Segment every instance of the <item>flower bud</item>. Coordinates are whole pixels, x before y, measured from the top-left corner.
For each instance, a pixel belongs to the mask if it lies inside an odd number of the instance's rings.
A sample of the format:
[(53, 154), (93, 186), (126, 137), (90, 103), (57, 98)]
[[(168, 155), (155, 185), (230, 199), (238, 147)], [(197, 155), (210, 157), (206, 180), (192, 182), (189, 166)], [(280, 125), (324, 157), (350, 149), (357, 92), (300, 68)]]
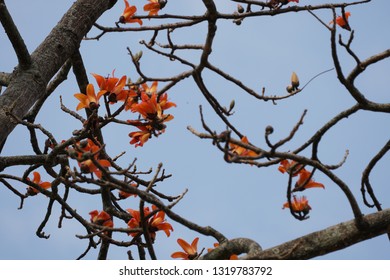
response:
[(138, 52), (134, 55), (133, 59), (135, 62), (139, 62), (139, 61), (141, 58), (143, 54), (142, 50)]
[(272, 126), (268, 125), (265, 130), (266, 135), (269, 135), (273, 133), (274, 132), (274, 128)]
[(299, 79), (296, 73), (294, 72), (293, 71), (291, 78), (291, 84), (293, 88), (294, 89), (298, 89), (300, 82), (299, 84)]
[(230, 103), (229, 107), (229, 111), (230, 113), (231, 109), (232, 111), (235, 106), (235, 100), (233, 99)]
[(294, 89), (292, 85), (288, 85), (286, 88), (287, 92), (291, 94), (292, 92), (293, 94)]

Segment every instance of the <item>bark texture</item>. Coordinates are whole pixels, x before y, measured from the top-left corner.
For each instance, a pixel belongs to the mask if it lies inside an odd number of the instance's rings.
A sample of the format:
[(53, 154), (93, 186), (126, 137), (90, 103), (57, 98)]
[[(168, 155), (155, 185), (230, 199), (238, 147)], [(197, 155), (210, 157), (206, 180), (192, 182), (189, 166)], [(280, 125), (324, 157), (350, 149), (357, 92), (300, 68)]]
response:
[(2, 143), (12, 131), (16, 125), (8, 115), (10, 112), (19, 118), (23, 118), (36, 101), (44, 95), (48, 83), (69, 57), (71, 57), (79, 47), (81, 41), (99, 17), (116, 3), (116, 0), (78, 0), (66, 13), (46, 38), (31, 55), (31, 65), (27, 68), (17, 66), (12, 74), (8, 87), (0, 97), (0, 143)]
[(366, 240), (382, 235), (389, 231), (390, 227), (390, 209), (385, 209), (385, 210), (364, 216), (364, 218), (368, 225), (365, 230), (359, 230), (354, 220), (352, 220), (332, 226), (323, 230), (312, 233), (263, 251), (255, 255), (249, 257), (253, 259), (290, 259), (294, 260), (305, 259), (309, 259), (343, 249), (360, 242)]

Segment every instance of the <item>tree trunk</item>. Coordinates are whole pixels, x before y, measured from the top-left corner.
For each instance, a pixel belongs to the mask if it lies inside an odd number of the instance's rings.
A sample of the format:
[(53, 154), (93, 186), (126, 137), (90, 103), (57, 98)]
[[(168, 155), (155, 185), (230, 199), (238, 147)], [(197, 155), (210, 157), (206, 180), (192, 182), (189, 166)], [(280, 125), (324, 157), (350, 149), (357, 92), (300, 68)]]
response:
[(96, 21), (105, 11), (109, 9), (115, 4), (117, 0), (77, 0), (53, 29), (43, 42), (37, 48), (31, 55), (31, 64), (26, 70), (21, 67), (16, 67), (11, 77), (10, 82), (6, 90), (0, 97), (0, 142), (2, 144), (15, 127), (16, 123), (12, 121), (8, 113), (10, 113), (22, 119), (37, 100), (44, 95), (48, 83), (65, 62), (79, 47), (81, 41)]

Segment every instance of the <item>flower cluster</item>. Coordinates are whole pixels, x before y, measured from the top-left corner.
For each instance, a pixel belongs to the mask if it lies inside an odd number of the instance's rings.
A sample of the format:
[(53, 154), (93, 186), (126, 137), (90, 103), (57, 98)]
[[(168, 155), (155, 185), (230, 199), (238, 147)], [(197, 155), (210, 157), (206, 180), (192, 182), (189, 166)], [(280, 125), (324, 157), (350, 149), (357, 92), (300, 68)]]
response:
[(104, 77), (94, 73), (93, 75), (99, 87), (99, 91), (96, 95), (93, 84), (88, 84), (86, 94), (78, 93), (74, 95), (80, 102), (77, 106), (76, 110), (87, 108), (91, 110), (98, 110), (100, 105), (99, 102), (103, 95), (108, 106), (119, 102), (123, 102), (123, 110), (139, 114), (140, 118), (136, 120), (127, 120), (128, 124), (136, 127), (138, 130), (130, 133), (129, 136), (131, 139), (130, 144), (135, 145), (135, 147), (142, 146), (153, 136), (158, 136), (164, 132), (166, 127), (165, 123), (175, 118), (170, 114), (165, 114), (164, 111), (177, 105), (175, 103), (168, 101), (168, 93), (157, 94), (158, 81), (154, 81), (150, 87), (145, 83), (138, 85), (133, 85), (126, 89), (126, 83), (127, 77), (123, 76), (120, 78), (115, 77), (113, 71), (112, 76)]
[(131, 107), (131, 111), (140, 115), (142, 119), (134, 121), (135, 120), (128, 120), (128, 123), (138, 128), (140, 130), (130, 133), (129, 135), (132, 139), (129, 144), (135, 144), (135, 147), (141, 146), (154, 135), (157, 136), (164, 132), (166, 127), (165, 123), (173, 119), (173, 115), (164, 113), (164, 111), (177, 105), (175, 103), (168, 101), (168, 96), (166, 93), (159, 95), (157, 93), (157, 82), (153, 82), (152, 86), (150, 87), (143, 83), (139, 90), (141, 102), (135, 104)]
[[(299, 176), (292, 191), (293, 192), (303, 191), (310, 188), (326, 188), (322, 183), (317, 182), (312, 178), (313, 176), (312, 172), (308, 171), (303, 165), (292, 160), (283, 159), (280, 163), (278, 170), (282, 173), (286, 173), (293, 177)], [(287, 208), (291, 208), (292, 212), (296, 213), (298, 215), (303, 218), (307, 217), (308, 214), (311, 208), (306, 197), (305, 196), (299, 197), (293, 196), (293, 200), (291, 203), (287, 202), (283, 205), (283, 209)]]
[[(146, 220), (146, 225), (151, 239), (154, 243), (156, 236), (156, 232), (161, 230), (165, 232), (166, 236), (169, 237), (172, 230), (173, 232), (173, 227), (166, 221), (165, 216), (165, 211), (157, 211), (158, 210), (156, 206), (152, 204), (152, 211), (157, 213), (153, 215), (149, 208), (150, 207), (144, 207), (143, 212), (143, 216)], [(142, 222), (141, 215), (140, 211), (131, 209), (126, 209), (132, 217), (127, 224), (130, 229), (138, 229), (142, 228)], [(138, 235), (138, 232), (131, 232), (128, 234), (134, 237)]]
[[(119, 22), (124, 24), (127, 23), (137, 23), (140, 25), (144, 24), (143, 23), (142, 19), (136, 17), (137, 7), (135, 6), (131, 6), (127, 0), (124, 0), (125, 4), (125, 8), (122, 14), (119, 19)], [(149, 3), (145, 4), (143, 8), (144, 12), (148, 12), (148, 16), (156, 16), (160, 10), (164, 8), (167, 2), (167, 0), (148, 0)]]

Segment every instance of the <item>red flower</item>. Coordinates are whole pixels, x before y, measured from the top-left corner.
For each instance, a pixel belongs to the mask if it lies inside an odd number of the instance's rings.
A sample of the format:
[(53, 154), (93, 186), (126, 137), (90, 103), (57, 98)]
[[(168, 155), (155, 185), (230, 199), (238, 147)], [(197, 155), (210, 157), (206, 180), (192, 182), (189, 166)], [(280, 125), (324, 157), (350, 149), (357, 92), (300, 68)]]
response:
[(144, 11), (148, 11), (150, 13), (147, 15), (152, 16), (157, 15), (160, 10), (164, 8), (166, 4), (166, 0), (148, 0), (149, 2), (148, 4), (144, 5)]
[[(127, 210), (130, 214), (132, 217), (127, 224), (129, 228), (133, 229), (137, 229), (142, 227), (141, 222), (141, 218), (140, 211), (135, 210), (131, 209), (127, 209)], [(144, 211), (144, 216), (147, 216), (150, 212), (149, 207), (145, 207), (143, 211)], [(135, 232), (130, 232), (129, 235), (132, 235), (130, 236), (134, 237), (139, 233)]]
[(109, 161), (105, 159), (101, 159), (99, 152), (101, 148), (100, 146), (94, 143), (91, 139), (87, 139), (87, 141), (83, 141), (76, 144), (75, 149), (68, 150), (68, 154), (73, 158), (77, 160), (80, 167), (81, 173), (94, 173), (99, 179), (102, 177), (102, 173), (100, 167), (96, 166), (92, 158), (102, 167), (105, 168), (112, 166)]
[(141, 19), (135, 18), (134, 17), (135, 14), (137, 10), (136, 6), (130, 6), (127, 0), (124, 0), (125, 4), (125, 8), (123, 14), (120, 16), (119, 21), (121, 23), (137, 23), (140, 25), (144, 24), (143, 23)]
[(97, 83), (101, 91), (105, 91), (104, 94), (108, 95), (108, 98), (110, 102), (114, 103), (118, 101), (119, 100), (125, 100), (125, 99), (127, 95), (128, 91), (124, 90), (124, 88), (126, 84), (127, 77), (123, 76), (119, 79), (115, 77), (114, 76), (114, 70), (112, 73), (112, 77), (108, 77), (106, 78), (100, 75), (96, 74), (92, 74), (96, 80)]
[(305, 169), (302, 169), (299, 173), (299, 177), (296, 183), (295, 187), (293, 191), (303, 191), (304, 189), (313, 188), (325, 188), (323, 184), (318, 182), (316, 182), (311, 178), (310, 178), (312, 175), (313, 174)]
[(192, 260), (197, 258), (198, 257), (197, 246), (199, 239), (198, 237), (194, 239), (191, 244), (188, 243), (184, 240), (179, 238), (176, 242), (180, 245), (184, 252), (179, 252), (181, 251), (175, 252), (170, 256), (173, 258), (180, 258), (184, 260)]
[[(349, 12), (345, 12), (344, 15), (344, 17), (342, 16), (338, 16), (336, 19), (336, 24), (340, 26), (340, 27), (349, 31), (351, 31), (351, 29), (349, 25), (348, 18), (350, 17), (351, 13)], [(329, 24), (331, 24), (330, 25), (334, 23), (333, 19)], [(345, 17), (345, 19), (343, 18)]]
[[(44, 189), (47, 189), (51, 187), (51, 183), (49, 182), (42, 182), (41, 180), (41, 176), (39, 172), (33, 172), (33, 178), (32, 180), (28, 178), (26, 179), (28, 180)], [(28, 186), (27, 190), (27, 194), (31, 196), (35, 195), (39, 193), (39, 190), (31, 186)]]
[(89, 213), (91, 217), (90, 220), (92, 223), (103, 226), (108, 227), (113, 227), (113, 222), (111, 217), (108, 213), (103, 210), (100, 212), (96, 211), (98, 210), (94, 210)]
[[(170, 231), (173, 231), (171, 224), (167, 223), (165, 219), (165, 212), (159, 211), (151, 217), (146, 221), (149, 233), (153, 242), (156, 236), (156, 232), (161, 230), (164, 231), (168, 238), (170, 235)], [(134, 210), (129, 208), (128, 211), (132, 217), (128, 223), (128, 227), (132, 229), (142, 228), (140, 211)], [(143, 211), (144, 211), (144, 217), (149, 216), (151, 212), (148, 207), (145, 207)], [(132, 232), (128, 234), (134, 237), (139, 233), (136, 232)], [(157, 210), (157, 207), (153, 205), (152, 208), (153, 211)]]
[(167, 93), (157, 95), (157, 81), (155, 81), (150, 88), (145, 82), (139, 89), (140, 91), (141, 102), (137, 103), (134, 102), (131, 107), (131, 111), (135, 113), (139, 113), (143, 119), (141, 120), (128, 120), (127, 122), (141, 130), (135, 132), (131, 132), (129, 135), (132, 139), (129, 144), (135, 144), (136, 147), (141, 146), (153, 135), (157, 137), (165, 131), (166, 126), (164, 123), (174, 119), (173, 115), (169, 114), (164, 114), (164, 111), (176, 105), (175, 103), (168, 101), (168, 97)]
[[(298, 198), (295, 196), (293, 196), (293, 201), (291, 201), (291, 210), (295, 213), (296, 213), (302, 217), (304, 217), (308, 214), (311, 209), (310, 205), (309, 205), (308, 201), (305, 196)], [(290, 206), (288, 202), (287, 202), (283, 204), (283, 209), (288, 208), (290, 208)]]
[(293, 176), (297, 176), (300, 172), (302, 169), (303, 165), (298, 163), (294, 161), (290, 161), (286, 159), (285, 159), (280, 162), (280, 167), (279, 165), (278, 170), (282, 173), (287, 173), (292, 175)]
[(79, 110), (83, 108), (87, 108), (92, 109), (90, 110), (97, 109), (99, 106), (99, 100), (101, 96), (106, 92), (104, 91), (99, 91), (97, 95), (95, 94), (95, 90), (92, 84), (88, 84), (86, 90), (86, 94), (80, 93), (73, 94), (80, 102), (76, 108), (76, 110)]
[(137, 112), (141, 114), (144, 118), (152, 121), (165, 122), (173, 119), (173, 115), (163, 115), (163, 111), (177, 105), (174, 103), (168, 101), (168, 96), (166, 92), (158, 97), (157, 94), (157, 82), (153, 82), (152, 86), (150, 88), (145, 84), (142, 85), (144, 91), (141, 92), (141, 102), (133, 105), (132, 110), (133, 112)]
[(135, 144), (135, 148), (136, 147), (140, 146), (141, 147), (151, 138), (152, 134), (151, 128), (147, 126), (136, 126), (141, 130), (129, 133), (129, 137), (131, 137), (132, 138), (130, 142), (131, 146), (133, 144)]
[[(91, 159), (88, 159), (79, 163), (80, 169), (82, 173), (94, 173), (100, 180), (102, 177), (102, 172), (100, 169), (100, 167), (97, 167)], [(109, 161), (108, 160), (100, 159), (95, 159), (101, 167), (110, 167), (111, 165)]]
[[(239, 155), (237, 156), (246, 157), (255, 157), (259, 155), (257, 153), (253, 151), (240, 146), (240, 145), (229, 143), (230, 148), (232, 153)], [(248, 138), (245, 136), (243, 136), (241, 140), (241, 142), (245, 144), (249, 144)]]
[[(160, 230), (164, 231), (167, 237), (171, 236), (170, 235), (170, 231), (174, 231), (172, 225), (166, 222), (165, 217), (165, 212), (163, 211), (159, 211), (150, 219), (149, 224), (149, 230), (152, 240), (154, 240), (156, 235), (156, 232)], [(157, 206), (153, 205), (152, 206), (153, 211), (157, 210)]]

